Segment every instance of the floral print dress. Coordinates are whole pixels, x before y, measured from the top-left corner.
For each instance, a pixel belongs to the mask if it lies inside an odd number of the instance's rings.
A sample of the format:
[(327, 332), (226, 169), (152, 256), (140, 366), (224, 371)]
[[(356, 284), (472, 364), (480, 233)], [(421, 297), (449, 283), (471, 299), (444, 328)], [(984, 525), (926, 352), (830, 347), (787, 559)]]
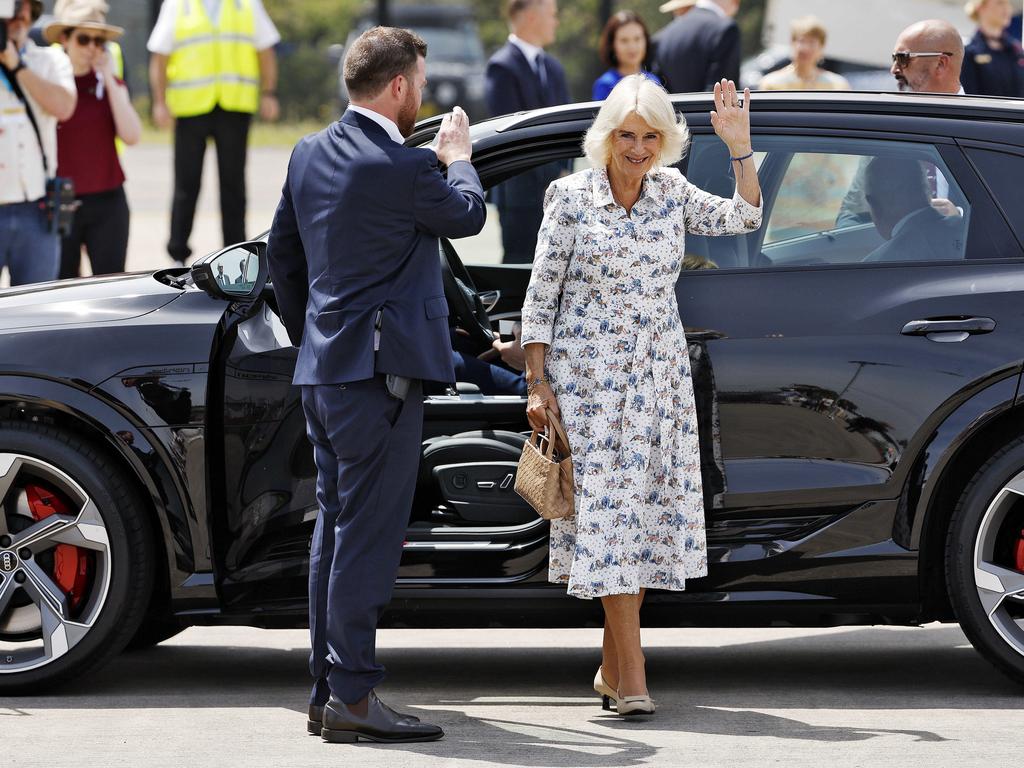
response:
[(685, 233), (718, 235), (748, 232), (760, 227), (761, 211), (736, 195), (730, 201), (699, 190), (673, 168), (654, 169), (645, 177), (641, 193), (629, 216), (613, 197), (605, 168), (583, 171), (553, 182), (547, 191), (533, 270), (522, 312), (522, 344), (547, 343), (546, 367), (570, 442), (576, 483), (576, 516), (551, 522), (549, 581), (567, 584), (569, 593), (582, 599), (637, 592), (643, 587), (683, 590), (687, 579), (707, 575), (707, 555), (696, 414), (687, 345), (674, 291), (684, 255)]

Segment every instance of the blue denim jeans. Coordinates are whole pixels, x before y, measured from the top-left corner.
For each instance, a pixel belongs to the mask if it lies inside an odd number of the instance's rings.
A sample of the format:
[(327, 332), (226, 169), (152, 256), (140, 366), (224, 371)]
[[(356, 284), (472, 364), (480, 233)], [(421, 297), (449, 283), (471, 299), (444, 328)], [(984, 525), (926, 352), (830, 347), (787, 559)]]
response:
[(50, 231), (45, 211), (41, 207), (41, 201), (0, 205), (0, 273), (6, 265), (9, 271), (12, 286), (57, 280), (60, 264), (60, 239), (56, 233)]

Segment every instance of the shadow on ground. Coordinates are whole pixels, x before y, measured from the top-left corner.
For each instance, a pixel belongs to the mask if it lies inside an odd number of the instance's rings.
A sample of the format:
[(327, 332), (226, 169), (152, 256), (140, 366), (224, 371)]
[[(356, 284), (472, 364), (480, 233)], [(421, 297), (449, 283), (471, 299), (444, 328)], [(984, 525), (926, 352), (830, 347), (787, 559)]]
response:
[[(774, 738), (800, 742), (849, 743), (900, 733), (913, 741), (942, 742), (948, 739), (933, 731), (822, 726), (756, 710), (838, 710), (1021, 709), (1023, 690), (999, 674), (967, 646), (958, 627), (899, 632), (864, 627), (836, 634), (711, 647), (652, 648), (647, 651), (649, 684), (660, 705), (656, 716), (636, 724), (602, 711), (589, 686), (599, 656), (595, 648), (390, 648), (379, 652), (393, 682), (381, 689), (388, 702), (441, 724), (449, 734), (441, 744), (389, 746), (409, 753), (522, 765), (630, 766), (648, 761), (658, 750), (630, 735), (632, 730)], [(286, 708), (296, 711), (296, 729), (302, 728), (307, 690), (305, 651), (254, 647), (167, 645), (121, 656), (102, 671), (62, 690), (59, 695), (8, 700), (12, 717), (25, 710), (97, 707), (107, 708)], [(579, 709), (580, 729), (564, 727), (563, 706)], [(423, 632), (425, 647), (431, 633)]]

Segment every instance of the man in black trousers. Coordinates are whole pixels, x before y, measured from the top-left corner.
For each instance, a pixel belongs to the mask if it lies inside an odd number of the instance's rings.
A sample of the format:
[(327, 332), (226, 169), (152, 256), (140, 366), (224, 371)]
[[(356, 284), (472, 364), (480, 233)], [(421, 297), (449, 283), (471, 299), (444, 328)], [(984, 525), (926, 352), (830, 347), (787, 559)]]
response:
[[(702, 92), (713, 90), (714, 84), (724, 78), (739, 82), (740, 66), (740, 31), (733, 18), (739, 9), (740, 0), (696, 0), (692, 9), (676, 17), (654, 36), (655, 56), (655, 68), (670, 93)], [(690, 4), (670, 1), (660, 6), (664, 12), (675, 12)]]
[[(544, 51), (544, 47), (554, 43), (558, 22), (557, 0), (508, 0), (506, 10), (510, 31), (507, 43), (490, 58), (486, 72), (485, 94), (490, 114), (494, 116), (569, 103), (570, 99), (564, 69), (557, 59)], [(532, 263), (543, 212), (543, 197), (549, 183), (560, 176), (566, 165), (560, 162), (554, 162), (523, 171), (494, 188), (491, 194), (499, 213), (505, 263)]]
[[(347, 52), (343, 75), (352, 101), (339, 121), (295, 146), (268, 242), (270, 272), (282, 319), (299, 351), (295, 369), (317, 468), (317, 497), (320, 509), (311, 545), (310, 578), (311, 672), (315, 680), (310, 699), (309, 730), (332, 742), (398, 742), (438, 740), (443, 730), (388, 708), (373, 691), (384, 678), (384, 668), (375, 660), (375, 633), (379, 618), (390, 599), (403, 548), (421, 450), (422, 408), (421, 380), (454, 381), (446, 304), (439, 263), (439, 238), (477, 235), (485, 221), (483, 190), (472, 164), (468, 120), (460, 107), (443, 119), (434, 150), (402, 146), (412, 131), (425, 83), (426, 43), (408, 30), (378, 27), (361, 34)], [(447, 165), (447, 180), (439, 173), (439, 161)]]

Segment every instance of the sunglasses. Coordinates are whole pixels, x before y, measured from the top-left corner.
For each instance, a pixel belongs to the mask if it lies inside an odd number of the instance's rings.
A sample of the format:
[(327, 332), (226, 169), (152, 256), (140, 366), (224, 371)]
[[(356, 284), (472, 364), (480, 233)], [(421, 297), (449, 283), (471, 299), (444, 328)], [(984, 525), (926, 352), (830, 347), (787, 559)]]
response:
[(77, 33), (74, 37), (74, 39), (78, 45), (84, 47), (89, 45), (90, 43), (99, 48), (103, 48), (107, 42), (106, 36), (91, 36), (84, 33)]
[(900, 68), (904, 68), (908, 66), (912, 58), (927, 58), (943, 56), (954, 56), (949, 52), (916, 52), (900, 51), (892, 54), (892, 61), (897, 64)]

